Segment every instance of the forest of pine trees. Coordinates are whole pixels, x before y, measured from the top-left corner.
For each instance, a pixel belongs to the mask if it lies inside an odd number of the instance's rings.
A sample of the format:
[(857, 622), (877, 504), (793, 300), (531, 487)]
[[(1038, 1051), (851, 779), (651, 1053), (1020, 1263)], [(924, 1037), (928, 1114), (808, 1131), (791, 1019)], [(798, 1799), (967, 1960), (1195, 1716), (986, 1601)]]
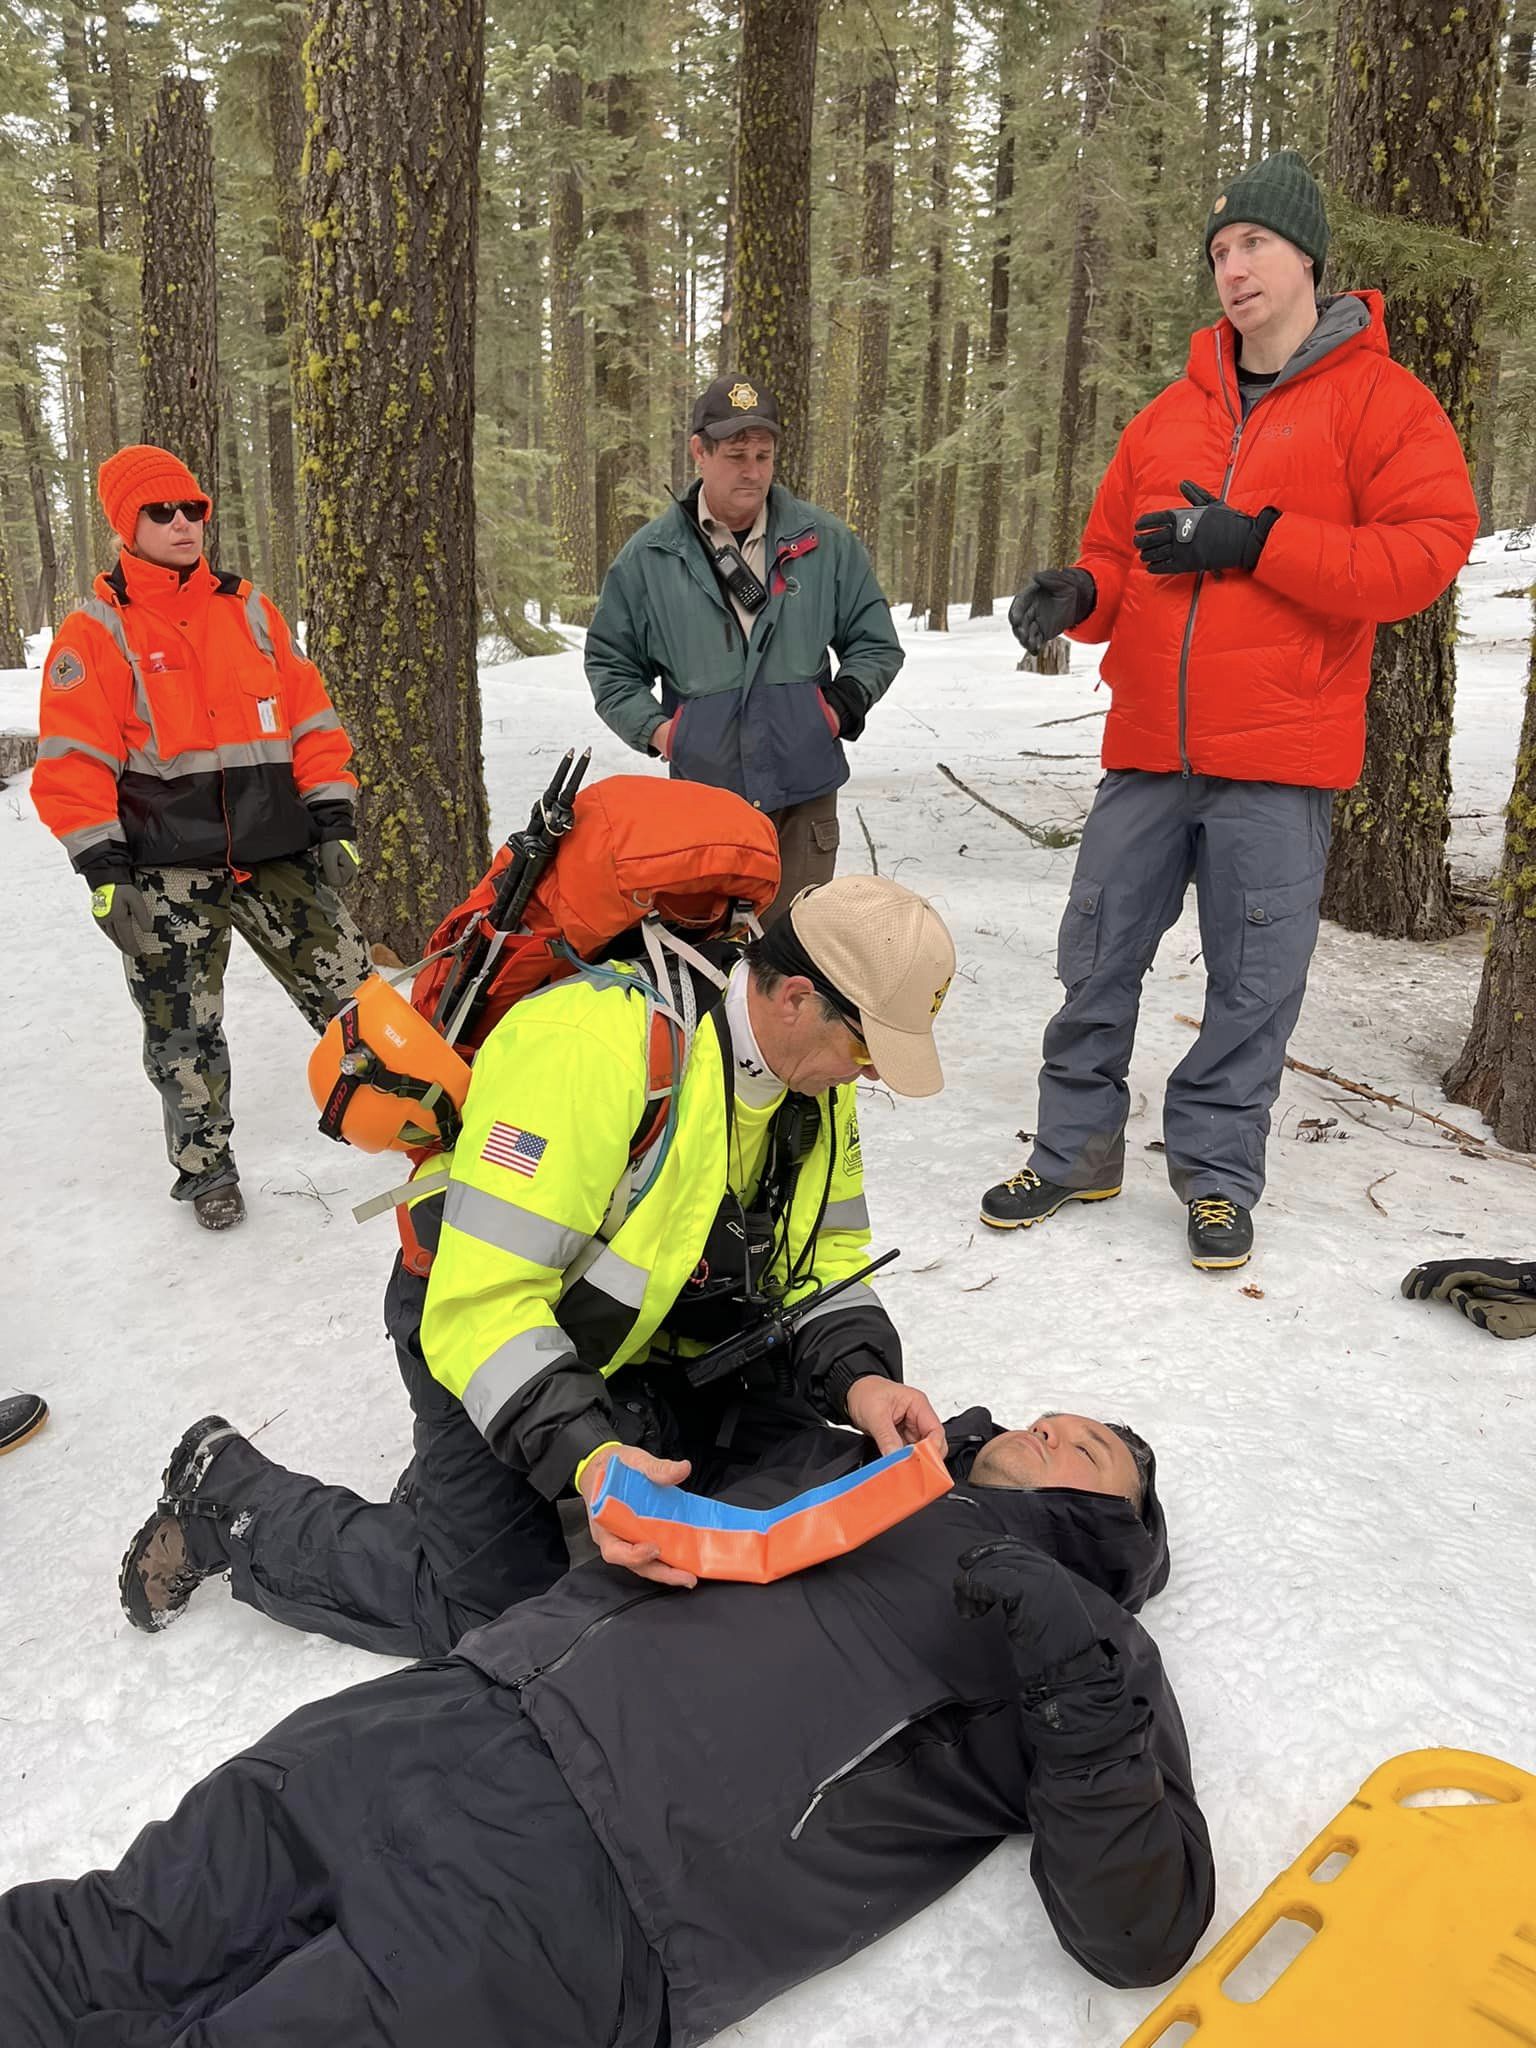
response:
[[(892, 599), (935, 630), (991, 610), (1032, 568), (1070, 559), (1095, 484), (1128, 417), (1182, 368), (1190, 328), (1215, 316), (1200, 234), (1218, 182), (1269, 149), (1296, 147), (1326, 180), (1335, 235), (1328, 283), (1383, 286), (1396, 353), (1435, 388), (1465, 438), (1486, 529), (1536, 520), (1536, 333), (1529, 316), (1531, 0), (754, 0), (519, 0), (162, 0), (20, 0), (0, 14), (0, 668), (82, 597), (111, 556), (92, 481), (112, 447), (143, 436), (177, 447), (216, 497), (217, 553), (301, 619), (359, 744), (370, 867), (365, 922), (406, 944), (485, 856), (475, 646), (534, 655), (588, 616), (613, 553), (686, 482), (689, 398), (727, 367), (770, 380), (786, 409), (781, 474), (861, 533)], [(1370, 755), (1361, 788), (1342, 797), (1327, 911), (1359, 929), (1428, 938), (1457, 923), (1445, 861), (1455, 599), (1379, 640)], [(1530, 982), (1529, 746), (1500, 896), (1518, 923), (1479, 1013), (1485, 1066)], [(1520, 1127), (1536, 1146), (1536, 1081)]]

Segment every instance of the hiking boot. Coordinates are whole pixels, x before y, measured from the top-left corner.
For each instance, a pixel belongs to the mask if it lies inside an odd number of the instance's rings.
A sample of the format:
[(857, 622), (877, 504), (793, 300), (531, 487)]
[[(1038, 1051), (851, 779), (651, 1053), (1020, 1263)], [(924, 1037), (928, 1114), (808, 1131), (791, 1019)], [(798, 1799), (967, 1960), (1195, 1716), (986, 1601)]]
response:
[(1251, 1212), (1220, 1194), (1192, 1200), (1189, 1204), (1188, 1241), (1192, 1265), (1203, 1270), (1232, 1269), (1246, 1264), (1251, 1254), (1253, 1235)]
[(0, 1454), (10, 1451), (26, 1441), (40, 1429), (48, 1416), (48, 1406), (41, 1396), (30, 1394), (19, 1394), (0, 1400)]
[(203, 1228), (215, 1231), (227, 1229), (243, 1221), (246, 1213), (244, 1202), (238, 1184), (229, 1183), (206, 1191), (194, 1198), (193, 1207), (197, 1221)]
[(981, 1202), (980, 1221), (996, 1229), (1027, 1228), (1048, 1218), (1069, 1201), (1095, 1202), (1114, 1198), (1122, 1192), (1120, 1185), (1099, 1189), (1068, 1188), (1043, 1179), (1031, 1168), (1026, 1166), (986, 1192)]
[(135, 1536), (124, 1557), (119, 1578), (120, 1599), (130, 1623), (146, 1632), (157, 1632), (178, 1618), (199, 1583), (228, 1569), (218, 1537), (199, 1524), (232, 1520), (234, 1511), (201, 1498), (199, 1489), (218, 1450), (239, 1434), (222, 1416), (210, 1416), (193, 1425), (176, 1444), (164, 1472), (162, 1497)]

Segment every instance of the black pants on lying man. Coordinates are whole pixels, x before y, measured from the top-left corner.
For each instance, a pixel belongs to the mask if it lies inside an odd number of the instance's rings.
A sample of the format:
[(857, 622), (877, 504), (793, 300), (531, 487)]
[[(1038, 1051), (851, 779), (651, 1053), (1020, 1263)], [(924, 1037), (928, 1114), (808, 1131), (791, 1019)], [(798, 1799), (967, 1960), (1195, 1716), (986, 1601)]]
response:
[[(1160, 1983), (1185, 1962), (1213, 1911), (1213, 1869), (1179, 1713), (1154, 1645), (1132, 1614), (1167, 1578), (1166, 1538), (1150, 1452), (1130, 1433), (1067, 1415), (1006, 1433), (979, 1409), (948, 1425), (954, 1492), (848, 1557), (766, 1587), (711, 1583), (680, 1592), (595, 1563), (466, 1637), (455, 1652), (309, 1706), (191, 1790), (170, 1820), (146, 1828), (115, 1871), (22, 1886), (0, 1899), (0, 2001), (10, 2048), (592, 2048), (691, 2048), (789, 1986), (843, 1960), (947, 1891), (1009, 1835), (1032, 1833), (1031, 1874), (1062, 1945), (1097, 1976), (1116, 1985)], [(812, 1428), (739, 1490), (743, 1504), (765, 1506), (855, 1470), (870, 1446), (846, 1431)]]

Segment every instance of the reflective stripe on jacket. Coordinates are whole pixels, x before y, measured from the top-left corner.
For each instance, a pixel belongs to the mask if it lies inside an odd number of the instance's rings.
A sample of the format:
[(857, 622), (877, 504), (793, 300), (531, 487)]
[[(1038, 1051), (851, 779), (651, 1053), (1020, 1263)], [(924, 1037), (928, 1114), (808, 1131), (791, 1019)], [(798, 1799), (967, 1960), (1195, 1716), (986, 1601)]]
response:
[[(727, 1187), (727, 1131), (720, 1043), (712, 1015), (696, 1031), (679, 1092), (675, 1133), (659, 1169), (642, 1194), (583, 1271), (570, 1271), (602, 1230), (646, 1100), (648, 1012), (640, 991), (569, 981), (520, 1002), (478, 1051), (445, 1193), (442, 1226), (423, 1311), (422, 1348), (430, 1368), (501, 1454), (551, 1497), (569, 1482), (579, 1459), (615, 1434), (603, 1381), (615, 1369), (643, 1356), (698, 1262)], [(870, 1241), (853, 1088), (823, 1095), (816, 1141), (798, 1173), (789, 1208), (787, 1238), (770, 1272), (782, 1277), (802, 1254), (821, 1217), (813, 1257), (788, 1299), (865, 1265)], [(900, 1377), (900, 1345), (867, 1284), (808, 1321), (795, 1363), (803, 1392), (823, 1407), (836, 1406), (839, 1341), (871, 1357), (866, 1369)], [(755, 1185), (766, 1140), (766, 1122), (739, 1178)]]
[(38, 764), (31, 783), (36, 809), (81, 871), (144, 866), (247, 866), (288, 856), (350, 829), (356, 782), (347, 767), (351, 747), (316, 667), (296, 651), (281, 613), (247, 582), (200, 562), (187, 578), (124, 551), (111, 574), (97, 578), (94, 597), (63, 620), (43, 667)]
[[(1466, 561), (1478, 526), (1475, 499), (1457, 433), (1431, 391), (1390, 356), (1378, 292), (1338, 296), (1323, 307), (1317, 328), (1243, 420), (1235, 376), (1235, 330), (1224, 319), (1192, 336), (1186, 372), (1127, 425), (1095, 499), (1078, 560), (1096, 579), (1097, 605), (1070, 637), (1108, 644), (1101, 671), (1114, 693), (1103, 742), (1104, 768), (1199, 774), (1334, 789), (1352, 786), (1361, 769), (1375, 627), (1420, 612), (1446, 589)], [(1131, 536), (1141, 514), (1183, 505), (1183, 479), (1221, 494), (1240, 511), (1280, 510), (1254, 573), (1153, 576), (1142, 565)]]

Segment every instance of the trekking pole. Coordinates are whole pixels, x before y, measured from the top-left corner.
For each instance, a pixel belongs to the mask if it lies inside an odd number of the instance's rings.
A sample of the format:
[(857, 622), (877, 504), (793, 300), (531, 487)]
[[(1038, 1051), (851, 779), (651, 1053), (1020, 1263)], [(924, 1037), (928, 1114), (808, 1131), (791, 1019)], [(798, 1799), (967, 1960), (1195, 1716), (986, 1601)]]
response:
[(533, 892), (562, 839), (572, 829), (574, 801), (591, 758), (590, 747), (578, 756), (568, 749), (543, 795), (535, 803), (526, 829), (510, 834), (505, 844), (511, 853), (489, 911), (470, 926), (471, 938), (454, 973), (448, 978), (432, 1019), (451, 1045), (472, 1025), (503, 942), (520, 921)]

